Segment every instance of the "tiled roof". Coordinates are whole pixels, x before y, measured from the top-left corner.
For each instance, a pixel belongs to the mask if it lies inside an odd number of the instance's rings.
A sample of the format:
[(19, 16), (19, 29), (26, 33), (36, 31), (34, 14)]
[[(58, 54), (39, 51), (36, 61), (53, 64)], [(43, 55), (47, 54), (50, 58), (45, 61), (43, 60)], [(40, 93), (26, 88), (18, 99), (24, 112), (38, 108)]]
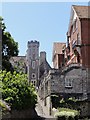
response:
[(53, 55), (58, 54), (62, 54), (62, 50), (63, 48), (66, 44), (66, 43), (54, 42), (53, 47)]
[(73, 5), (73, 7), (77, 14), (79, 18), (90, 18), (90, 6), (81, 6)]

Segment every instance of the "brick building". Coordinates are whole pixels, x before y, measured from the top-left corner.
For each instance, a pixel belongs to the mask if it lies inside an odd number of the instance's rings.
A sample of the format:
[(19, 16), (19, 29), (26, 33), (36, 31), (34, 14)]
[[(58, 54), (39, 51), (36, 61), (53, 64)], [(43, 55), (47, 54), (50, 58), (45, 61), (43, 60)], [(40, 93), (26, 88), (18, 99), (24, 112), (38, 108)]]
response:
[(81, 66), (88, 67), (90, 68), (90, 55), (89, 57), (90, 49), (90, 16), (89, 14), (90, 6), (79, 6), (73, 5), (71, 9), (71, 14), (70, 19), (69, 26), (67, 34), (67, 50), (66, 48), (67, 58), (66, 65), (70, 64), (71, 63), (80, 63), (83, 65)]

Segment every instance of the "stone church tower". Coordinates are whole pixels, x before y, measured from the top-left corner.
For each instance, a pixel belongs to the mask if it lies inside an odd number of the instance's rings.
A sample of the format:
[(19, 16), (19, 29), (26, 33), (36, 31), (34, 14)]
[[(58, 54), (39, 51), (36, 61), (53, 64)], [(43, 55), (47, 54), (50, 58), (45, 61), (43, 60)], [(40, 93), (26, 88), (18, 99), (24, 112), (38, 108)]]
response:
[(27, 66), (28, 80), (30, 82), (36, 87), (38, 86), (39, 74), (39, 42), (37, 41), (28, 41), (27, 47), (28, 47), (26, 56)]

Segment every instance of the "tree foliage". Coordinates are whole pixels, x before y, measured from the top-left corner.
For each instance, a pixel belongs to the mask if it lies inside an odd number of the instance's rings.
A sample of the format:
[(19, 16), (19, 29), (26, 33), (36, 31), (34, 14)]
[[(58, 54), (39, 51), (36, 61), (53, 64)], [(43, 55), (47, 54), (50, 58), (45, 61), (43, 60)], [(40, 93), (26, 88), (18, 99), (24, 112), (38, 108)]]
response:
[(36, 101), (37, 101), (37, 97), (35, 91), (35, 89), (32, 84), (28, 84), (27, 80), (27, 76), (26, 74), (22, 74), (14, 72), (13, 73), (12, 75), (11, 72), (1, 71), (0, 72), (0, 81), (2, 80), (2, 82), (0, 82), (3, 85), (0, 85), (1, 86), (3, 87), (1, 88), (0, 88), (2, 92), (2, 99), (8, 103), (9, 103), (9, 104), (11, 107), (11, 109), (23, 109), (35, 107)]
[(19, 51), (18, 50), (18, 43), (14, 41), (14, 40), (10, 33), (5, 31), (6, 29), (5, 22), (4, 24), (3, 19), (4, 18), (0, 17), (0, 30), (2, 30), (2, 68), (8, 70), (6, 71), (11, 71), (12, 70), (12, 66), (9, 60), (12, 56), (17, 56)]

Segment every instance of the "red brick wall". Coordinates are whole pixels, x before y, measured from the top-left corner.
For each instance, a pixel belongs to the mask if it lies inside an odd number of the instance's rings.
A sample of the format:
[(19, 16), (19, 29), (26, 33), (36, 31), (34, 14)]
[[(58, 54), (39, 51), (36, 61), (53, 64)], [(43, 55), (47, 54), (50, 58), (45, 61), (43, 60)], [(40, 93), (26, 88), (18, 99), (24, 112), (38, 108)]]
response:
[(62, 64), (64, 60), (63, 54), (58, 54), (58, 68), (62, 67)]
[(82, 45), (81, 49), (82, 59), (82, 65), (88, 68), (90, 68), (90, 45), (89, 47), (90, 43), (90, 19), (82, 19), (81, 22), (81, 35)]
[[(70, 56), (71, 56), (71, 59), (75, 54), (74, 54), (74, 49), (72, 49), (72, 43), (73, 43), (73, 41), (77, 41), (78, 42), (78, 39), (77, 36), (79, 34), (79, 39), (81, 40), (81, 24), (80, 24), (80, 19), (78, 17), (76, 22), (77, 22), (77, 28), (73, 31), (72, 29), (70, 33), (70, 38), (69, 39), (70, 39), (70, 43), (69, 43), (70, 44)], [(71, 63), (77, 63), (77, 56), (74, 57), (73, 59), (70, 60), (67, 62), (67, 65)], [(80, 56), (80, 59), (82, 59), (82, 57)], [(80, 60), (81, 61), (81, 60)], [(81, 63), (81, 62), (80, 62)]]

